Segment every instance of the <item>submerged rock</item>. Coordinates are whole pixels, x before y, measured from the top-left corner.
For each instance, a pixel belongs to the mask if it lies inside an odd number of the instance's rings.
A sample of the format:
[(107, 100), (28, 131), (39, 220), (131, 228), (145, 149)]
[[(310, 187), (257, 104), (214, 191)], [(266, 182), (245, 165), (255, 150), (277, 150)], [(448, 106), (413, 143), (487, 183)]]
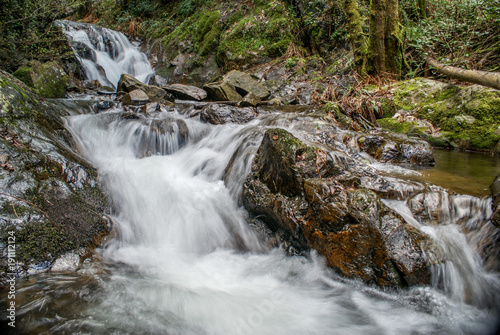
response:
[[(8, 234), (15, 234), (16, 248), (17, 271), (26, 271), (30, 264), (50, 263), (65, 253), (82, 248), (89, 249), (97, 247), (109, 232), (109, 222), (104, 213), (110, 212), (110, 204), (108, 198), (99, 188), (96, 170), (78, 155), (73, 149), (74, 142), (69, 132), (64, 128), (62, 118), (67, 112), (46, 103), (42, 103), (32, 91), (10, 75), (0, 71), (0, 116), (3, 122), (0, 131), (0, 152), (1, 162), (0, 204), (3, 209), (0, 214), (0, 232), (4, 243), (1, 248), (5, 248)], [(7, 264), (5, 256), (0, 261), (0, 268), (5, 269)]]
[(411, 226), (398, 214), (384, 204), (377, 192), (361, 187), (362, 179), (368, 172), (354, 164), (340, 158), (319, 148), (310, 147), (283, 129), (269, 129), (265, 134), (252, 166), (252, 170), (244, 183), (243, 202), (249, 212), (263, 221), (275, 232), (282, 231), (295, 247), (301, 249), (315, 249), (326, 258), (328, 265), (349, 278), (358, 278), (369, 283), (375, 283), (381, 286), (410, 286), (430, 283), (430, 269), (422, 247), (425, 243), (432, 244), (427, 236)]
[(243, 108), (221, 104), (208, 104), (201, 110), (200, 117), (203, 121), (217, 125), (232, 122), (241, 124), (246, 123), (254, 119), (258, 115), (256, 109), (249, 107)]
[(189, 134), (189, 130), (184, 120), (180, 119), (174, 120), (163, 119), (159, 120), (156, 119), (151, 121), (143, 121), (144, 125), (135, 132), (134, 136), (136, 136), (138, 143), (138, 148), (136, 154), (138, 158), (148, 157), (154, 155), (166, 155), (171, 154), (178, 150), (188, 142)]

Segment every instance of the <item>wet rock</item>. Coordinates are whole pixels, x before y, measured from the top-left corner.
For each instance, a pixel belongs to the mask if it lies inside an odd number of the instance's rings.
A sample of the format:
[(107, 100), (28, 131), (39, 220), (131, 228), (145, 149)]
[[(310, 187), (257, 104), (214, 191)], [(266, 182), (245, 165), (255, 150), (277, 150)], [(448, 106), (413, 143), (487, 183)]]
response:
[(150, 101), (150, 100), (148, 96), (145, 92), (140, 89), (136, 89), (128, 93), (123, 96), (122, 101), (124, 105), (143, 105)]
[(357, 140), (360, 149), (376, 159), (384, 163), (405, 164), (424, 166), (431, 166), (435, 164), (435, 162), (433, 154), (429, 144), (422, 140), (406, 138), (396, 138), (387, 136), (373, 135), (361, 135)]
[(133, 91), (137, 89), (141, 89), (142, 88), (144, 84), (132, 76), (127, 74), (122, 74), (117, 85), (117, 92), (122, 91), (127, 93)]
[(90, 48), (89, 46), (84, 43), (77, 41), (70, 41), (69, 43), (72, 48), (81, 58), (90, 60), (93, 62), (97, 61), (96, 60), (96, 55), (95, 51)]
[(175, 84), (169, 85), (163, 87), (165, 90), (173, 95), (177, 98), (185, 100), (194, 100), (199, 101), (204, 100), (207, 96), (207, 92), (204, 90), (194, 86), (185, 85), (181, 84)]
[(97, 89), (102, 87), (102, 84), (97, 80), (84, 80), (81, 84), (81, 85), (83, 88), (92, 90)]
[(246, 123), (254, 119), (258, 115), (256, 109), (248, 107), (246, 108), (242, 108), (221, 104), (208, 104), (201, 110), (200, 117), (203, 121), (217, 125), (232, 122), (241, 124)]
[(203, 89), (207, 92), (208, 98), (214, 101), (241, 101), (242, 97), (236, 90), (233, 84), (229, 83), (225, 81), (217, 81), (215, 82), (209, 83), (203, 86)]
[(313, 248), (326, 258), (328, 265), (346, 277), (359, 279), (382, 286), (410, 286), (430, 283), (430, 271), (421, 244), (429, 239), (422, 233), (406, 223), (402, 217), (383, 203), (377, 193), (362, 186), (362, 178), (370, 178), (367, 171), (356, 165), (340, 159), (341, 155), (308, 146), (285, 130), (279, 129), (269, 129), (265, 134), (253, 163), (251, 172), (245, 182), (243, 192), (243, 204), (250, 214), (262, 220), (272, 231), (284, 233), (295, 248), (304, 249)]
[(69, 77), (65, 72), (61, 65), (55, 61), (49, 62), (43, 64), (37, 61), (31, 61), (28, 65), (22, 66), (17, 70), (15, 71), (13, 75), (22, 81), (27, 85), (33, 88), (34, 91), (46, 98), (64, 98), (69, 84)]
[(78, 268), (80, 264), (80, 257), (77, 253), (73, 252), (70, 252), (63, 255), (56, 259), (56, 260), (51, 267), (51, 271), (56, 272), (65, 272), (76, 271)]
[(151, 121), (144, 121), (144, 127), (135, 134), (139, 143), (136, 155), (139, 158), (148, 157), (154, 155), (166, 155), (171, 154), (178, 150), (188, 142), (189, 134), (189, 130), (184, 120), (180, 119), (176, 120), (170, 120), (166, 119), (158, 120), (156, 119)]
[(105, 101), (100, 101), (96, 106), (98, 110), (103, 111), (101, 110), (106, 110), (111, 108), (114, 107), (114, 103), (113, 102), (108, 100), (103, 100)]
[[(30, 264), (51, 263), (60, 256), (75, 250), (96, 248), (111, 229), (105, 215), (110, 212), (109, 198), (98, 188), (97, 171), (85, 161), (73, 149), (74, 141), (69, 132), (64, 128), (62, 117), (67, 115), (65, 110), (57, 107), (59, 102), (40, 102), (34, 92), (13, 77), (0, 71), (0, 116), (6, 122), (0, 131), (0, 155), (2, 159), (0, 191), (0, 205), (3, 209), (0, 213), (0, 236), (6, 236), (7, 231), (16, 231), (16, 256), (21, 274), (30, 269)], [(1, 257), (0, 268), (4, 271), (6, 264), (6, 257)]]
[(240, 107), (256, 107), (262, 103), (261, 99), (259, 98), (254, 94), (250, 92), (246, 95), (245, 95), (243, 99), (238, 105)]
[(141, 112), (147, 115), (151, 115), (153, 114), (161, 111), (161, 106), (159, 103), (155, 102), (151, 103), (148, 103), (144, 105), (141, 109)]
[(491, 217), (491, 221), (495, 226), (500, 228), (500, 175), (498, 175), (492, 184), (491, 183), (490, 189), (492, 196), (493, 201), (492, 204), (493, 213)]

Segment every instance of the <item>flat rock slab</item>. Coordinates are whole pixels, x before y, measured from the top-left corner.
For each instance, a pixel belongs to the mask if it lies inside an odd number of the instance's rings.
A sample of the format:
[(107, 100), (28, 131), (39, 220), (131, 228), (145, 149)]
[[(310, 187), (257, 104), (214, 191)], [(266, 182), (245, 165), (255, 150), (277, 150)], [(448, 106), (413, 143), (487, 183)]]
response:
[(170, 93), (179, 99), (200, 101), (205, 99), (207, 96), (207, 92), (200, 88), (193, 86), (181, 84), (173, 84), (171, 85), (167, 85), (163, 87), (166, 91)]

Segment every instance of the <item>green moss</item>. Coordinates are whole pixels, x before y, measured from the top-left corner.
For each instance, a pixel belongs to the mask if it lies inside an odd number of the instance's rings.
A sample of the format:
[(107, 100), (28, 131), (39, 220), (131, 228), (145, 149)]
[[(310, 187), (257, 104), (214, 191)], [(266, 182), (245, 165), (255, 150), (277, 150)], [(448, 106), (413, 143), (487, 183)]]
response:
[[(418, 79), (400, 83), (395, 93), (393, 101), (396, 108), (414, 111), (419, 117), (427, 120), (447, 134), (447, 138), (461, 149), (493, 150), (500, 137), (496, 131), (500, 125), (500, 92), (475, 85), (464, 88), (428, 80)], [(395, 127), (393, 121), (381, 121), (388, 128)]]
[(380, 101), (381, 105), (383, 118), (390, 118), (395, 115), (396, 111), (396, 108), (394, 104), (391, 99), (387, 98), (382, 98)]
[[(23, 263), (26, 268), (30, 264), (51, 261), (75, 247), (72, 242), (67, 236), (64, 230), (48, 221), (41, 221), (43, 222), (29, 223), (15, 233), (16, 241), (16, 262)], [(7, 242), (8, 235), (5, 233), (2, 237), (3, 243)], [(11, 231), (14, 229), (6, 229), (5, 232)]]
[(13, 73), (14, 76), (23, 82), (27, 85), (31, 87), (33, 87), (33, 82), (31, 76), (31, 74), (32, 68), (28, 66), (24, 65), (20, 67)]
[(345, 128), (350, 128), (353, 122), (353, 120), (349, 117), (342, 113), (339, 107), (336, 103), (328, 102), (321, 108), (326, 112), (331, 113), (336, 120)]
[(217, 54), (218, 59), (220, 63), (224, 64), (228, 62), (251, 62), (251, 59), (257, 57), (278, 57), (286, 51), (291, 41), (291, 36), (290, 21), (287, 17), (279, 16), (269, 20), (265, 20), (260, 17), (249, 16), (245, 16), (237, 22), (227, 31), (222, 35)]

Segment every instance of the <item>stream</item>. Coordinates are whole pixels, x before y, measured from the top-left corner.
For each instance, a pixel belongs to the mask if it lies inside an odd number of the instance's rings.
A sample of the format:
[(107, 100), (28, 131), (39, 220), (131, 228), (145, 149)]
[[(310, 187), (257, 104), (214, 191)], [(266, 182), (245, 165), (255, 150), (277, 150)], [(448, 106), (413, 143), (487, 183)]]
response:
[[(18, 280), (18, 334), (394, 334), (494, 334), (499, 321), (500, 280), (497, 273), (487, 271), (475, 248), (489, 233), (488, 212), (491, 199), (485, 197), (483, 184), (471, 190), (465, 186), (474, 182), (474, 175), (455, 173), (446, 168), (437, 173), (430, 170), (397, 170), (395, 174), (426, 179), (426, 174), (438, 174), (430, 182), (443, 181), (442, 186), (471, 195), (446, 195), (449, 206), (448, 220), (434, 227), (414, 219), (403, 201), (383, 200), (420, 230), (432, 236), (449, 252), (451, 261), (435, 266), (432, 285), (402, 289), (382, 289), (341, 277), (326, 267), (324, 259), (313, 251), (307, 256), (290, 256), (280, 248), (270, 248), (259, 230), (250, 224), (248, 215), (239, 203), (242, 187), (265, 130), (271, 127), (286, 128), (299, 138), (304, 138), (303, 125), (310, 121), (306, 113), (300, 109), (285, 113), (277, 109), (262, 110), (258, 118), (246, 124), (210, 125), (190, 116), (193, 107), (181, 104), (162, 108), (140, 119), (123, 118), (123, 107), (117, 106), (100, 113), (89, 113), (81, 105), (91, 105), (95, 97), (82, 96), (53, 103), (65, 105), (70, 115), (65, 120), (66, 126), (75, 138), (79, 152), (97, 167), (103, 187), (110, 195), (114, 204), (112, 236), (93, 259), (86, 261), (76, 273), (40, 273)], [(491, 160), (480, 168), (498, 172), (498, 160)], [(454, 178), (464, 178), (464, 186), (453, 189)], [(72, 36), (91, 37), (73, 27)], [(235, 163), (227, 176), (226, 169), (236, 152)], [(148, 68), (142, 66), (143, 82), (148, 76)], [(437, 153), (438, 166), (442, 161), (443, 153)], [(462, 226), (468, 226), (470, 234), (463, 233)], [(187, 125), (188, 135), (182, 130), (181, 123)], [(169, 131), (158, 131), (158, 124)], [(391, 170), (389, 165), (375, 168)], [(464, 161), (460, 153), (456, 161)], [(116, 59), (121, 53), (113, 51)]]

